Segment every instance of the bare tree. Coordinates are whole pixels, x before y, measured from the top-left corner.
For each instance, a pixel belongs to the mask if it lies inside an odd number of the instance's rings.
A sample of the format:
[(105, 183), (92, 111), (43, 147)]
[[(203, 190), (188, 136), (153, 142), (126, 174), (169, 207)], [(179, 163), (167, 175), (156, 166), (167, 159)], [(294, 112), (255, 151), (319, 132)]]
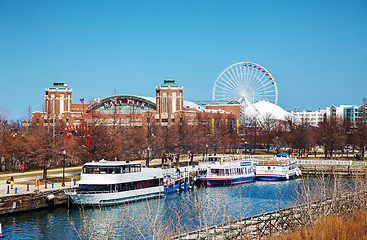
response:
[(63, 146), (63, 135), (55, 133), (55, 129), (61, 129), (61, 124), (54, 122), (47, 122), (48, 119), (44, 119), (47, 121), (43, 124), (38, 126), (33, 126), (30, 128), (29, 145), (29, 156), (32, 166), (37, 167), (43, 167), (43, 176), (44, 180), (47, 180), (47, 168), (57, 165), (57, 161), (62, 150)]
[(325, 158), (329, 157), (327, 156), (329, 155), (332, 159), (334, 151), (334, 150), (341, 146), (343, 147), (345, 144), (346, 136), (344, 135), (343, 128), (343, 124), (340, 118), (339, 118), (335, 116), (327, 117), (324, 121), (319, 124), (318, 133), (318, 143), (323, 146), (324, 146), (325, 152)]
[(260, 126), (259, 121), (255, 118), (250, 118), (252, 119), (248, 119), (248, 122), (245, 131), (246, 138), (248, 143), (252, 146), (252, 150), (254, 154), (255, 153), (257, 144), (258, 144), (260, 136)]
[(355, 128), (354, 128), (352, 133), (353, 135), (354, 141), (357, 146), (359, 146), (360, 152), (360, 159), (364, 161), (365, 148), (367, 144), (367, 101), (365, 97), (361, 106), (360, 105), (358, 117), (356, 120)]
[(121, 157), (122, 146), (122, 142), (120, 136), (117, 129), (113, 126), (109, 126), (98, 124), (93, 124), (89, 123), (89, 128), (91, 132), (89, 147), (86, 143), (85, 134), (81, 132), (76, 133), (71, 137), (75, 140), (72, 143), (72, 150), (80, 161), (82, 163), (94, 160), (97, 161), (102, 159), (113, 160), (116, 158)]
[(268, 153), (270, 149), (270, 145), (274, 137), (273, 131), (276, 121), (273, 116), (274, 115), (267, 113), (269, 114), (266, 114), (262, 122), (261, 123), (261, 132), (263, 141), (267, 146), (267, 151)]

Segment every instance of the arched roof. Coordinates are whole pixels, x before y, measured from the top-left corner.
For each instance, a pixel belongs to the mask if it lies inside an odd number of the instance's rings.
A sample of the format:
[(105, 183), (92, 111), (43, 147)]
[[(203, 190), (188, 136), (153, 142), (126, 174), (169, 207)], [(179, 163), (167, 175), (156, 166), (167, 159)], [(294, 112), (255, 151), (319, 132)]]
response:
[[(131, 95), (113, 95), (115, 96), (110, 96), (102, 99), (98, 101), (96, 101), (87, 107), (87, 112), (95, 111), (99, 111), (105, 109), (109, 107), (114, 105), (114, 101), (115, 101), (120, 104), (119, 100), (123, 100), (122, 101), (120, 105), (127, 103), (127, 100), (134, 100), (140, 107), (144, 102), (145, 111), (148, 110), (156, 110), (156, 98), (154, 97), (137, 96)], [(189, 101), (184, 100), (183, 103), (183, 108), (192, 108), (201, 111), (205, 111), (205, 108), (204, 108), (197, 104)]]
[(115, 96), (111, 96), (107, 97), (95, 102), (87, 107), (87, 112), (104, 109), (110, 108), (112, 106), (116, 106), (121, 107), (125, 106), (130, 105), (138, 106), (147, 110), (156, 110), (156, 103), (151, 100), (144, 97), (142, 97), (131, 95), (113, 95)]

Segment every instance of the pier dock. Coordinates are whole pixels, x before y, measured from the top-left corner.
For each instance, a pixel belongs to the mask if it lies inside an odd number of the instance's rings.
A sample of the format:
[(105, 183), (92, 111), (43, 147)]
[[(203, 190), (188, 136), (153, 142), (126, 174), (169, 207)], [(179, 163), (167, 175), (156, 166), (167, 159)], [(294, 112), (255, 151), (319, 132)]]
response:
[(28, 211), (43, 208), (59, 205), (68, 205), (68, 196), (64, 193), (64, 189), (55, 189), (57, 190), (41, 191), (43, 192), (24, 194), (5, 196), (0, 197), (0, 215), (18, 212)]
[(73, 176), (75, 174), (79, 174), (81, 167), (69, 167), (67, 169), (73, 171), (65, 173), (65, 186), (60, 182), (53, 183), (52, 178), (63, 176), (59, 169), (55, 169), (49, 170), (49, 179), (47, 185), (41, 184), (38, 186), (35, 185), (37, 179), (42, 179), (42, 170), (24, 173), (17, 173), (3, 174), (1, 179), (8, 178), (6, 179), (14, 178), (14, 184), (13, 189), (7, 182), (7, 180), (0, 180), (0, 215), (5, 214), (28, 211), (60, 205), (68, 205), (68, 198), (64, 191), (77, 187), (74, 185)]

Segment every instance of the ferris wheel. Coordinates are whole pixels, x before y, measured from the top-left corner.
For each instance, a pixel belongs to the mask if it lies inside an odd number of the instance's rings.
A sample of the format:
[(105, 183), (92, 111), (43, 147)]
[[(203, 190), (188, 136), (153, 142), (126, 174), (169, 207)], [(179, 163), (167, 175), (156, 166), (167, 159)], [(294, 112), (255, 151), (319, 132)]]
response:
[(213, 88), (212, 97), (212, 101), (230, 101), (234, 100), (248, 106), (263, 100), (268, 101), (273, 104), (277, 104), (278, 94), (276, 83), (271, 74), (263, 67), (258, 64), (247, 62), (239, 62), (228, 67), (220, 74), (216, 80)]

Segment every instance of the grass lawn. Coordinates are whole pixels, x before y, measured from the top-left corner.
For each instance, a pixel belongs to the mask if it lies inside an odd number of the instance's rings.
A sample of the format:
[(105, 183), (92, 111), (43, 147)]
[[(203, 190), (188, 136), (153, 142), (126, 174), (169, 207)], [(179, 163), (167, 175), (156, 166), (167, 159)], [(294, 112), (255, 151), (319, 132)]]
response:
[[(22, 178), (38, 176), (42, 176), (44, 174), (43, 173), (35, 172), (40, 170), (28, 170), (23, 173), (23, 174), (15, 176), (14, 177), (15, 181), (17, 177), (18, 178)], [(62, 168), (58, 169), (56, 170), (58, 171), (51, 171), (53, 172), (47, 171), (48, 176), (49, 175), (61, 173), (63, 172)], [(11, 178), (8, 176), (1, 176), (1, 173), (0, 175), (0, 180), (6, 180)], [(74, 169), (65, 169), (65, 173), (72, 172), (78, 171)], [(12, 172), (15, 173), (21, 173), (19, 172)], [(48, 170), (52, 170), (54, 169), (50, 169)], [(5, 173), (8, 174), (10, 173)], [(2, 174), (4, 174), (3, 172)]]
[[(47, 183), (50, 184), (53, 182), (56, 183), (61, 183), (63, 179), (62, 177), (51, 177), (53, 178), (48, 178)], [(76, 179), (78, 182), (80, 178), (80, 175), (76, 174), (78, 175), (66, 176), (65, 179), (65, 183), (70, 183), (71, 179), (77, 178)], [(25, 185), (29, 183), (30, 184), (34, 184), (35, 182), (35, 180), (30, 180), (32, 181), (27, 181), (18, 183), (16, 184), (21, 184)], [(40, 185), (44, 185), (44, 181), (42, 178), (40, 181)]]

